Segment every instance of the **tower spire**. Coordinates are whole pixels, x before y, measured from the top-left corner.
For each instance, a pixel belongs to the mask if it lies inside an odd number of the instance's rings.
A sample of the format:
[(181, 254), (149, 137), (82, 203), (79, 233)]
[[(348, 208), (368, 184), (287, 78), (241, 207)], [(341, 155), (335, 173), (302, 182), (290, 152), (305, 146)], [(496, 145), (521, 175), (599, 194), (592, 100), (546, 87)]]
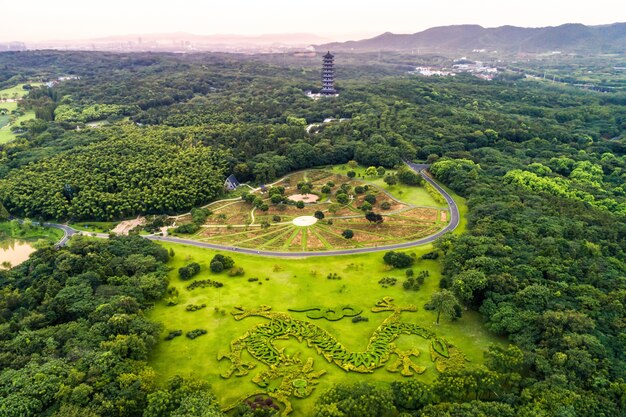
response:
[(323, 56), (322, 77), (322, 88), (320, 92), (321, 95), (333, 95), (338, 94), (334, 86), (334, 56), (328, 51), (326, 55)]

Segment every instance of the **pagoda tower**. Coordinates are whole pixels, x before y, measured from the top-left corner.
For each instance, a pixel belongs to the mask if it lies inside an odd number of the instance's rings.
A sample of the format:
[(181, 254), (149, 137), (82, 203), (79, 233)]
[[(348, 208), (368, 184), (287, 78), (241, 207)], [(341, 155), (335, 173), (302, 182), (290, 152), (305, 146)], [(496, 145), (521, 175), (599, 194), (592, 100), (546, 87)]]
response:
[(337, 92), (334, 86), (334, 56), (329, 52), (323, 56), (322, 79), (322, 88), (320, 92), (321, 95), (336, 95)]

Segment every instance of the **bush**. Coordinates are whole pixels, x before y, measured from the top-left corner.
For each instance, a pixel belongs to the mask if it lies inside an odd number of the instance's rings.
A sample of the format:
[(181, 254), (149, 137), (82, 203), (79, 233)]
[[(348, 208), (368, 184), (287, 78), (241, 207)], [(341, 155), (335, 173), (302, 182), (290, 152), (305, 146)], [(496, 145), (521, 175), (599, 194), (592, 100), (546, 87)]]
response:
[(370, 202), (365, 201), (359, 208), (361, 210), (365, 212), (368, 212), (372, 210), (372, 204), (368, 203)]
[(213, 287), (218, 288), (223, 287), (223, 283), (219, 282), (220, 281), (206, 280), (198, 280), (187, 286), (188, 291), (197, 288)]
[[(206, 304), (197, 305), (193, 304), (190, 304), (186, 306), (185, 310), (189, 312), (194, 312), (204, 308), (206, 308)], [(181, 333), (182, 335), (182, 332)]]
[(393, 286), (397, 283), (397, 279), (393, 277), (382, 277), (378, 282), (383, 288), (387, 288), (389, 286)]
[(365, 191), (364, 187), (360, 185), (359, 185), (355, 187), (354, 190), (356, 194), (363, 194)]
[(367, 194), (364, 198), (366, 202), (367, 202), (373, 205), (374, 204), (375, 204), (377, 200), (375, 195), (373, 194)]
[(414, 263), (414, 258), (404, 253), (397, 252), (393, 251), (389, 251), (382, 257), (385, 263), (392, 266), (396, 268), (406, 268), (410, 266)]
[(342, 232), (342, 236), (347, 239), (352, 239), (354, 235), (353, 231), (349, 229), (347, 229)]
[(427, 260), (434, 260), (438, 259), (439, 255), (439, 252), (437, 251), (432, 251), (434, 252), (430, 252), (423, 255), (422, 256), (421, 258)]
[(199, 273), (200, 271), (200, 265), (197, 263), (193, 262), (183, 267), (179, 268), (178, 272), (180, 279), (184, 280), (188, 280)]
[(191, 209), (191, 214), (193, 223), (199, 225), (203, 224), (206, 220), (212, 213), (209, 209), (205, 208), (195, 208)]
[(200, 226), (194, 223), (190, 223), (188, 224), (184, 224), (177, 227), (174, 230), (175, 233), (186, 234), (191, 234), (197, 232), (200, 228)]
[(356, 177), (356, 172), (351, 170), (352, 171), (348, 171), (346, 175), (350, 178), (351, 178), (351, 179)]
[(207, 331), (204, 329), (195, 329), (186, 333), (186, 337), (193, 340), (194, 339), (202, 335), (207, 334)]
[(305, 205), (303, 201), (300, 201), (296, 202), (296, 206), (298, 209), (302, 209), (306, 206)]
[(371, 223), (381, 224), (384, 220), (382, 215), (371, 211), (366, 213), (365, 218)]
[(343, 193), (339, 193), (336, 195), (336, 199), (338, 203), (346, 205), (349, 201), (349, 198), (347, 194)]
[(389, 201), (385, 201), (381, 203), (380, 207), (384, 210), (389, 210), (391, 207), (391, 203)]
[(250, 277), (249, 279), (248, 277), (248, 282), (255, 282), (259, 280), (259, 278), (257, 277)]
[(224, 269), (230, 269), (234, 267), (234, 261), (231, 257), (220, 254), (216, 254), (212, 259), (211, 262), (216, 261), (218, 261), (222, 263)]
[(213, 260), (210, 264), (210, 270), (214, 273), (219, 273), (223, 271), (224, 270), (224, 266), (221, 262), (217, 260)]
[(338, 274), (334, 273), (330, 273), (329, 275), (328, 273), (327, 279), (332, 280), (341, 280), (342, 278)]
[(360, 316), (360, 315), (352, 318), (352, 322), (355, 323), (362, 322), (366, 322), (370, 320), (366, 317)]
[(413, 277), (414, 275), (414, 270), (412, 269), (407, 269), (405, 272), (406, 277)]
[(280, 222), (282, 220), (280, 216), (279, 215), (275, 215), (272, 217), (272, 221), (276, 222)]
[(245, 273), (244, 269), (241, 267), (234, 267), (229, 270), (228, 275), (231, 277), (239, 276), (243, 276)]
[(327, 185), (325, 185), (321, 187), (321, 192), (325, 194), (330, 194), (331, 190), (331, 187)]
[(314, 217), (320, 220), (324, 219), (325, 216), (323, 212), (318, 210), (314, 213)]
[(183, 334), (182, 330), (172, 330), (174, 331), (170, 331), (164, 340), (169, 341), (175, 338), (176, 337), (180, 336)]

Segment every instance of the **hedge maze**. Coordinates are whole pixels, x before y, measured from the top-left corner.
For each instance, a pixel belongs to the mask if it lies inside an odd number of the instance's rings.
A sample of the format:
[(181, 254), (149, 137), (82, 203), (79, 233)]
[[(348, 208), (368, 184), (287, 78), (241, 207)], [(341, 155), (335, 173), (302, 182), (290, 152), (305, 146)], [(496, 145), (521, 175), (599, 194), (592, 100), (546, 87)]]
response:
[[(269, 370), (261, 372), (252, 379), (260, 389), (243, 397), (226, 409), (229, 410), (254, 395), (265, 395), (284, 403), (283, 417), (292, 411), (289, 398), (293, 396), (302, 398), (311, 394), (315, 382), (324, 372), (314, 372), (311, 357), (304, 364), (298, 357), (290, 357), (274, 345), (275, 341), (292, 337), (314, 349), (325, 359), (347, 372), (370, 373), (386, 365), (389, 372), (399, 372), (406, 377), (424, 373), (426, 368), (415, 363), (412, 358), (420, 355), (420, 351), (415, 348), (404, 351), (398, 349), (394, 342), (400, 335), (415, 335), (430, 341), (430, 358), (439, 372), (452, 367), (463, 367), (466, 359), (459, 349), (450, 346), (445, 339), (437, 337), (435, 333), (419, 325), (401, 320), (401, 313), (417, 311), (415, 305), (397, 306), (390, 297), (385, 297), (370, 308), (373, 313), (391, 312), (375, 330), (371, 336), (366, 350), (361, 352), (350, 351), (331, 334), (314, 323), (297, 319), (286, 313), (272, 311), (270, 306), (262, 305), (256, 309), (247, 309), (238, 305), (232, 313), (236, 321), (253, 316), (266, 318), (270, 321), (252, 327), (240, 337), (232, 341), (228, 352), (219, 352), (217, 360), (230, 359), (230, 367), (221, 376), (228, 379), (234, 374), (239, 377), (247, 375), (257, 364), (243, 361), (241, 356), (244, 349), (256, 360), (268, 366)], [(347, 304), (333, 308), (317, 307), (288, 310), (294, 312), (305, 312), (308, 319), (339, 320), (344, 317), (357, 317), (363, 310)], [(269, 380), (282, 378), (279, 388), (267, 389)]]

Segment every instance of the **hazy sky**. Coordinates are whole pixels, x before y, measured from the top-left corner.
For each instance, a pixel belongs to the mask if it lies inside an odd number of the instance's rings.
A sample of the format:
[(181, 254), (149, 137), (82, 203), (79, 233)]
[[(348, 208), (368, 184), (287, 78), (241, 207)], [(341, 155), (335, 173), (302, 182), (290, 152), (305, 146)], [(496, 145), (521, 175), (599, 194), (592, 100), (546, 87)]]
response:
[(0, 0), (0, 41), (19, 40), (42, 40), (84, 38), (118, 35), (183, 31), (198, 34), (254, 34), (308, 32), (330, 37), (361, 37), (389, 31), (397, 33), (413, 33), (434, 26), (469, 23), (492, 27), (506, 24), (537, 27), (572, 22), (588, 24), (603, 24), (626, 20), (626, 2), (622, 0), (518, 0), (513, 2), (505, 0), (276, 0), (90, 0), (34, 0), (28, 1)]

